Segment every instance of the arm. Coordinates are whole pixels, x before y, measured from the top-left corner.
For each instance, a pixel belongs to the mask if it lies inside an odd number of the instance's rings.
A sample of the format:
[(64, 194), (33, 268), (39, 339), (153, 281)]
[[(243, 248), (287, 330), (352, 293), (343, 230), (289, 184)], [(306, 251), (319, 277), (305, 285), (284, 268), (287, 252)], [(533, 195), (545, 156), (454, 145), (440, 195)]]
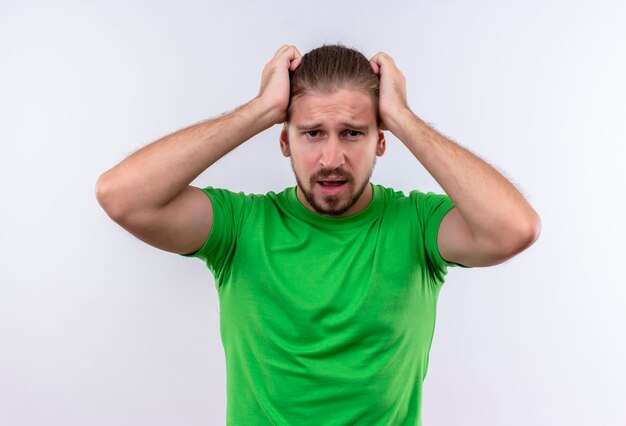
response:
[(198, 188), (189, 185), (197, 176), (227, 153), (250, 138), (273, 125), (284, 121), (289, 98), (289, 70), (295, 70), (301, 60), (301, 55), (295, 47), (285, 45), (279, 49), (273, 58), (264, 68), (259, 95), (251, 101), (228, 114), (186, 128), (164, 137), (136, 152), (99, 177), (96, 187), (97, 200), (111, 218), (142, 241), (164, 250), (183, 254), (197, 251), (206, 240), (211, 230), (213, 213), (210, 199)]
[(488, 266), (501, 263), (527, 248), (538, 238), (541, 228), (540, 218), (523, 196), (510, 182), (495, 169), (475, 155), (434, 130), (418, 117), (409, 109), (406, 99), (406, 80), (389, 56), (381, 52), (371, 59), (372, 67), (380, 78), (380, 114), (384, 129), (388, 129), (403, 143), (434, 178), (456, 205), (443, 219), (438, 233), (438, 247), (443, 259), (469, 266)]

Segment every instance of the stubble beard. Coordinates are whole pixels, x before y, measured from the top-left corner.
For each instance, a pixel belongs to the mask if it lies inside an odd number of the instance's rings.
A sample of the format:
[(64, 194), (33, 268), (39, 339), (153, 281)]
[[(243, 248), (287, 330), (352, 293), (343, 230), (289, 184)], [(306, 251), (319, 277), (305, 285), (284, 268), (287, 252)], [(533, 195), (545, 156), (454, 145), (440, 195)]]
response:
[(346, 182), (348, 193), (353, 193), (353, 195), (344, 205), (340, 205), (342, 197), (336, 196), (323, 196), (323, 200), (328, 207), (324, 207), (316, 198), (312, 191), (307, 191), (301, 181), (294, 167), (292, 159), (291, 166), (295, 176), (297, 185), (307, 201), (317, 214), (336, 217), (342, 215), (355, 205), (368, 186), (374, 168), (374, 164), (368, 176), (354, 193), (355, 181), (353, 176), (340, 167), (335, 169), (321, 169), (310, 177), (309, 181), (310, 189), (316, 185), (319, 178), (330, 176), (341, 176)]

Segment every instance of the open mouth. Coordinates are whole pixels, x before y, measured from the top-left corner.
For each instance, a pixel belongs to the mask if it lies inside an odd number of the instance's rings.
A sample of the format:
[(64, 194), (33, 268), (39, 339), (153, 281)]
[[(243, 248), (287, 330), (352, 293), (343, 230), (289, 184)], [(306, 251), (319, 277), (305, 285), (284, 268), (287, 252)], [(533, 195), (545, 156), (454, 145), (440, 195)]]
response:
[(334, 179), (330, 180), (326, 179), (322, 179), (317, 181), (320, 187), (321, 191), (324, 196), (331, 197), (337, 196), (342, 193), (347, 185), (348, 181), (341, 179)]
[(331, 188), (335, 188), (340, 187), (346, 183), (348, 181), (344, 180), (319, 180), (318, 182), (322, 187)]

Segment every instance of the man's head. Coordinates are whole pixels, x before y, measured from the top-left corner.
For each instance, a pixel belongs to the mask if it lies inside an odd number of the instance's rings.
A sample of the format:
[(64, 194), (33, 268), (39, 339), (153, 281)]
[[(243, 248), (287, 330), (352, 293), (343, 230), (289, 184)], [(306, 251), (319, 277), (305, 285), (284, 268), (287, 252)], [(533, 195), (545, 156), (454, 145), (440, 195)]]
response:
[(288, 124), (293, 113), (294, 101), (304, 95), (314, 92), (324, 94), (331, 94), (341, 89), (359, 89), (371, 96), (375, 114), (378, 121), (379, 82), (378, 77), (373, 71), (369, 62), (363, 54), (356, 50), (340, 45), (326, 45), (312, 50), (304, 55), (300, 64), (296, 70), (290, 73), (290, 97), (286, 120)]
[(314, 49), (303, 56), (301, 64), (291, 75), (291, 92), (286, 122), (281, 135), (281, 148), (284, 155), (290, 157), (298, 187), (298, 196), (305, 206), (321, 214), (331, 216), (344, 216), (353, 214), (366, 207), (371, 199), (371, 187), (368, 183), (373, 170), (376, 158), (384, 153), (385, 147), (384, 133), (379, 129), (378, 100), (378, 77), (373, 71), (367, 58), (357, 51), (338, 45), (331, 45)]

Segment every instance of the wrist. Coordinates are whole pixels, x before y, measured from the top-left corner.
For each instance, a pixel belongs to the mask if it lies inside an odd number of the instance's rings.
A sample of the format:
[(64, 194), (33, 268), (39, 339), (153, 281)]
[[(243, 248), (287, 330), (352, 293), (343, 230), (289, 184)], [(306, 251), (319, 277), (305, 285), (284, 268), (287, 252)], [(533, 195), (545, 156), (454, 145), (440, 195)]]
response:
[(259, 125), (263, 127), (263, 130), (270, 128), (275, 124), (284, 123), (286, 111), (282, 110), (271, 103), (266, 101), (262, 96), (257, 96), (248, 103), (247, 105), (250, 111), (255, 117)]
[(386, 128), (399, 138), (401, 138), (404, 129), (406, 129), (408, 124), (416, 119), (420, 120), (410, 109), (408, 106), (402, 106), (386, 113), (383, 119)]

